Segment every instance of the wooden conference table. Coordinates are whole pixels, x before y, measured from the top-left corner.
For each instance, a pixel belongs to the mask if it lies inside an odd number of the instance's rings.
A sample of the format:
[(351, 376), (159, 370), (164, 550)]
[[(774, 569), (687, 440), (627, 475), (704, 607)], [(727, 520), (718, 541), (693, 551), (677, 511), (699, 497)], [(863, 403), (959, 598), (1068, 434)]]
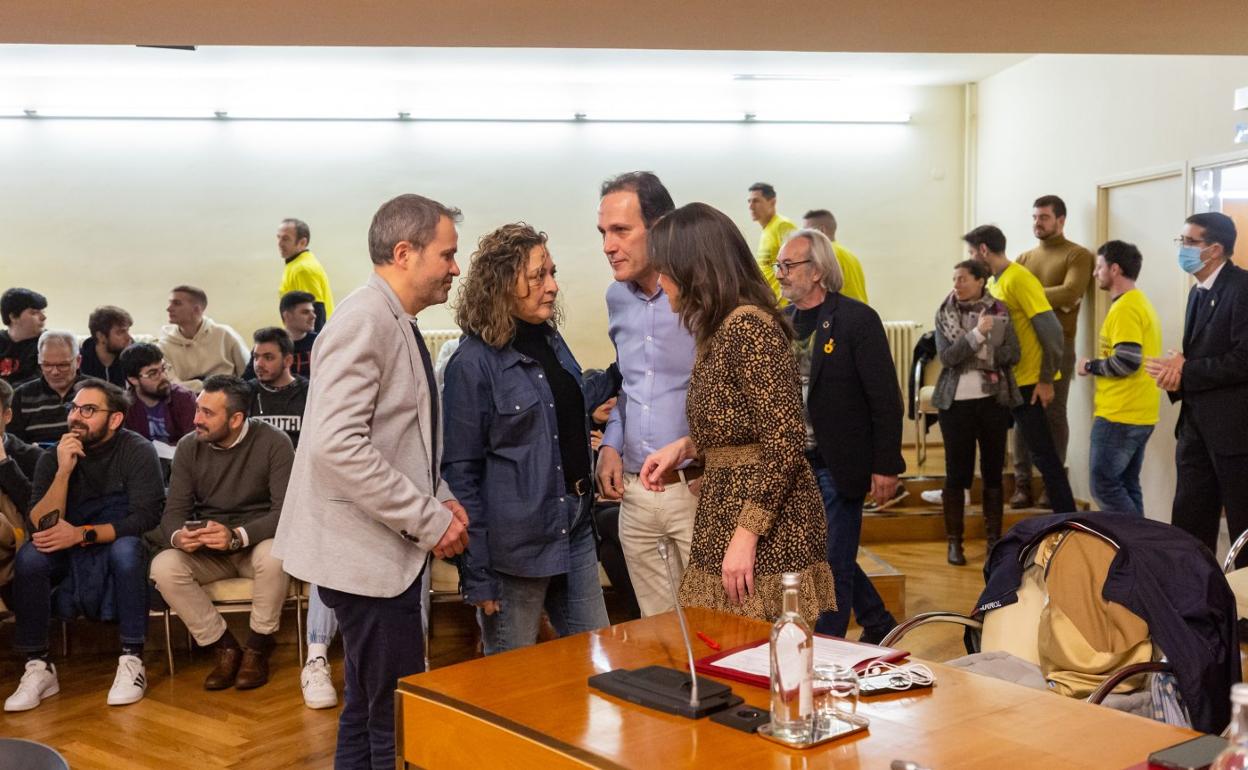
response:
[[(553, 770), (557, 768), (787, 768), (887, 768), (893, 759), (907, 759), (937, 770), (948, 768), (1091, 768), (1113, 770), (1141, 763), (1153, 751), (1182, 741), (1198, 733), (933, 663), (938, 683), (930, 690), (876, 697), (861, 702), (859, 712), (871, 718), (870, 730), (808, 751), (792, 750), (704, 719), (694, 721), (645, 709), (592, 690), (585, 681), (592, 674), (659, 663), (684, 670), (686, 657), (675, 613), (668, 613), (487, 658), (477, 659), (401, 680), (397, 695), (397, 767)], [(727, 649), (767, 637), (769, 625), (702, 609), (687, 610), (691, 632), (702, 631)], [(768, 708), (768, 690), (730, 681), (733, 690), (751, 705)], [(711, 651), (695, 637), (695, 657)]]

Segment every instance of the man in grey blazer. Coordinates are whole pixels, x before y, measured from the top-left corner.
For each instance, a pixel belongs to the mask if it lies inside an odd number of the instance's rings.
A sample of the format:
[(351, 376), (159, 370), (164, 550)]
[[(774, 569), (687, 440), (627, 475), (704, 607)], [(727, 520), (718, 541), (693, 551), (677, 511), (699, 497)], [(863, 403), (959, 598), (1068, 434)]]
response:
[(382, 204), (369, 229), (369, 249), (375, 272), (366, 284), (341, 302), (312, 349), (318, 373), (309, 390), (301, 437), (273, 549), (290, 575), (317, 585), (323, 602), (336, 612), (344, 642), (346, 691), (335, 756), (335, 768), (392, 768), (395, 754), (393, 693), (398, 679), (424, 670), (420, 577), (430, 555), (441, 558), (461, 553), (467, 544), (467, 515), (439, 476), (440, 410), (430, 357), (414, 318), (422, 309), (446, 302), (453, 278), (460, 272), (456, 263), (458, 210), (410, 193)]

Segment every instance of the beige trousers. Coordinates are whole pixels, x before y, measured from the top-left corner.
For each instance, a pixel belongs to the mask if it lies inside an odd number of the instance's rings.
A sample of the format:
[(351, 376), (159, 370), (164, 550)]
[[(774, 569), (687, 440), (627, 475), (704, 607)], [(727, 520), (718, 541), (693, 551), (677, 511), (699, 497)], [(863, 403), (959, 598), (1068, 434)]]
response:
[(619, 535), (629, 574), (642, 615), (650, 616), (674, 609), (673, 597), (665, 565), (657, 550), (659, 539), (670, 536), (676, 543), (678, 554), (672, 554), (672, 567), (677, 589), (688, 561), (698, 500), (685, 482), (670, 485), (662, 492), (647, 491), (636, 474), (625, 473), (623, 498), (620, 506)]
[(260, 634), (272, 634), (279, 628), (281, 610), (288, 593), (289, 577), (283, 570), (282, 562), (270, 554), (274, 540), (268, 538), (247, 549), (232, 553), (201, 549), (191, 554), (174, 548), (162, 551), (152, 561), (150, 574), (164, 600), (183, 621), (198, 644), (202, 646), (217, 642), (226, 631), (225, 619), (213, 604), (203, 585), (228, 578), (251, 578), (254, 582), (249, 628)]

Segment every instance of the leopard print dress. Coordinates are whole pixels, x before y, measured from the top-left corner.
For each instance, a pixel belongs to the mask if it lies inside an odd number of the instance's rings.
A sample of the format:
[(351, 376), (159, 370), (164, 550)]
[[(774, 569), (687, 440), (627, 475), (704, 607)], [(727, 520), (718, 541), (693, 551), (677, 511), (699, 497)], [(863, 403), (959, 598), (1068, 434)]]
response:
[[(821, 612), (836, 608), (832, 573), (826, 558), (827, 525), (821, 497), (804, 451), (806, 436), (797, 366), (784, 333), (770, 315), (758, 307), (745, 306), (730, 314), (699, 354), (692, 371), (686, 405), (691, 438), (704, 458), (705, 470), (695, 521), (689, 562), (679, 591), (683, 605), (705, 607), (769, 621), (778, 616), (782, 607), (782, 573), (801, 572), (800, 611), (812, 625)], [(755, 593), (739, 606), (731, 603), (721, 581), (723, 556), (738, 525), (759, 535), (754, 568)]]

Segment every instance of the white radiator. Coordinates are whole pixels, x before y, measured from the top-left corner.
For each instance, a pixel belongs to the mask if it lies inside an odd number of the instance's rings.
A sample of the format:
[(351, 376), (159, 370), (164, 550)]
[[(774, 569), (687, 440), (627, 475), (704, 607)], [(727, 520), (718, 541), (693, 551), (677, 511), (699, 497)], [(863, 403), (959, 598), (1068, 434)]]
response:
[(914, 347), (920, 334), (920, 325), (912, 321), (887, 321), (883, 323), (895, 366), (898, 384), (902, 392), (903, 402), (907, 397), (907, 387), (913, 362), (913, 353)]
[(422, 330), (422, 334), (430, 353), (431, 357), (434, 362), (438, 361), (439, 352), (441, 348), (446, 342), (458, 339), (463, 333), (457, 328), (445, 329)]

